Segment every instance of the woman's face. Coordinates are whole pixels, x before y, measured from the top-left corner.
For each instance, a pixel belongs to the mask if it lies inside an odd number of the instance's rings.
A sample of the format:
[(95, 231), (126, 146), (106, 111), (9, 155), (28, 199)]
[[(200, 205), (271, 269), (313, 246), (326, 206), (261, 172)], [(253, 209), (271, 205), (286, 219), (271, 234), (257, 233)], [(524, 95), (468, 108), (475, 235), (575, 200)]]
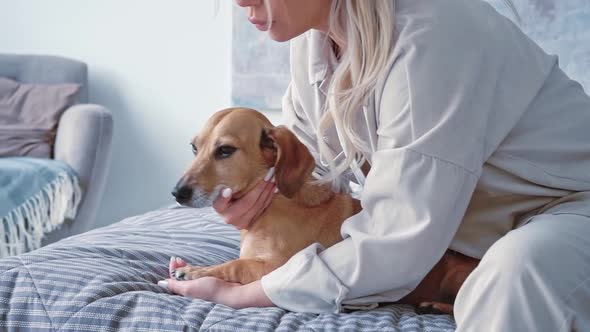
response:
[[(281, 42), (289, 40), (311, 29), (327, 31), (331, 0), (265, 0), (270, 2), (271, 16), (268, 12), (263, 0), (236, 0), (237, 4), (242, 7), (246, 8), (249, 21), (262, 31), (268, 31), (269, 35), (273, 40)], [(272, 18), (272, 22), (268, 22), (269, 18)]]

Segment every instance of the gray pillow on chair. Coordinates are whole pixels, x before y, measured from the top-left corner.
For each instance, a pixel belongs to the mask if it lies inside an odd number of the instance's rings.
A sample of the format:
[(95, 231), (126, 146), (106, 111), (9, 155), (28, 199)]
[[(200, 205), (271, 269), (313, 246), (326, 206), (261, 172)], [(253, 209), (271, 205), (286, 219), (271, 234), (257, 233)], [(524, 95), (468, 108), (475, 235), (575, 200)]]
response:
[(57, 125), (60, 117), (66, 109), (75, 104), (80, 87), (76, 84), (64, 84), (48, 85), (20, 83), (7, 78), (0, 77), (0, 157), (17, 156), (24, 156), (42, 158), (51, 158)]

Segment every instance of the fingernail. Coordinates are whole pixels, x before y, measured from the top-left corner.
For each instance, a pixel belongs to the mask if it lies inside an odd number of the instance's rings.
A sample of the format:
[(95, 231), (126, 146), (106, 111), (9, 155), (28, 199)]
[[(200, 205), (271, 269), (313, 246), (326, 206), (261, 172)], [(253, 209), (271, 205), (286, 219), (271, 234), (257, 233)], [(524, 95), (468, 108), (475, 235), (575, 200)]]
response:
[(274, 175), (275, 167), (271, 167), (268, 171), (264, 178), (264, 181), (268, 182), (273, 176)]
[(276, 182), (276, 178), (273, 176), (271, 180), (272, 183), (275, 183)]
[(230, 198), (232, 194), (232, 189), (230, 188), (225, 188), (224, 190), (223, 188), (221, 195), (222, 193), (222, 197), (226, 198)]
[(279, 191), (278, 187), (275, 187), (275, 189), (273, 191), (275, 194), (279, 192)]
[(176, 257), (176, 262), (179, 264), (183, 263), (183, 261), (180, 257)]
[(172, 255), (170, 258), (170, 263), (173, 263), (175, 259), (174, 255), (173, 257)]
[(158, 281), (157, 285), (162, 287), (164, 288), (168, 288), (168, 281), (166, 280), (162, 280)]

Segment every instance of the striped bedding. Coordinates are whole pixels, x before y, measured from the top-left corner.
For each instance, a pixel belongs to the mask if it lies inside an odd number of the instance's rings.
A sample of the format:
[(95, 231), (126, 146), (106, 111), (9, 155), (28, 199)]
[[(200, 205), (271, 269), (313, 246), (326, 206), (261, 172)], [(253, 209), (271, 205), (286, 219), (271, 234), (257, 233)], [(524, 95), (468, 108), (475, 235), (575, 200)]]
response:
[(216, 264), (235, 258), (239, 252), (239, 233), (232, 227), (222, 223), (212, 210), (171, 207), (128, 218), (118, 223), (61, 241), (33, 252), (0, 260), (0, 331), (256, 331), (453, 331), (455, 326), (451, 316), (417, 315), (410, 306), (385, 306), (370, 311), (320, 315), (295, 313), (276, 308), (234, 310), (225, 306), (173, 295), (155, 283), (166, 277), (169, 256), (179, 256), (193, 264), (207, 265)]

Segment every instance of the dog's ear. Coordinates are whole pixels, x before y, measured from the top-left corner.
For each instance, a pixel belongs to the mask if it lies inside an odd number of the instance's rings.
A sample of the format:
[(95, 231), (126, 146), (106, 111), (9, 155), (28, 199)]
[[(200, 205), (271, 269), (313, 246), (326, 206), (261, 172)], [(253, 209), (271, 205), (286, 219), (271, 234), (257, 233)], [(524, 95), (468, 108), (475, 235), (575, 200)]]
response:
[(306, 179), (312, 172), (315, 166), (315, 160), (305, 145), (300, 142), (297, 138), (290, 130), (283, 126), (263, 129), (260, 144), (266, 159), (274, 158), (276, 184), (279, 190), (285, 197), (292, 198), (301, 187)]

